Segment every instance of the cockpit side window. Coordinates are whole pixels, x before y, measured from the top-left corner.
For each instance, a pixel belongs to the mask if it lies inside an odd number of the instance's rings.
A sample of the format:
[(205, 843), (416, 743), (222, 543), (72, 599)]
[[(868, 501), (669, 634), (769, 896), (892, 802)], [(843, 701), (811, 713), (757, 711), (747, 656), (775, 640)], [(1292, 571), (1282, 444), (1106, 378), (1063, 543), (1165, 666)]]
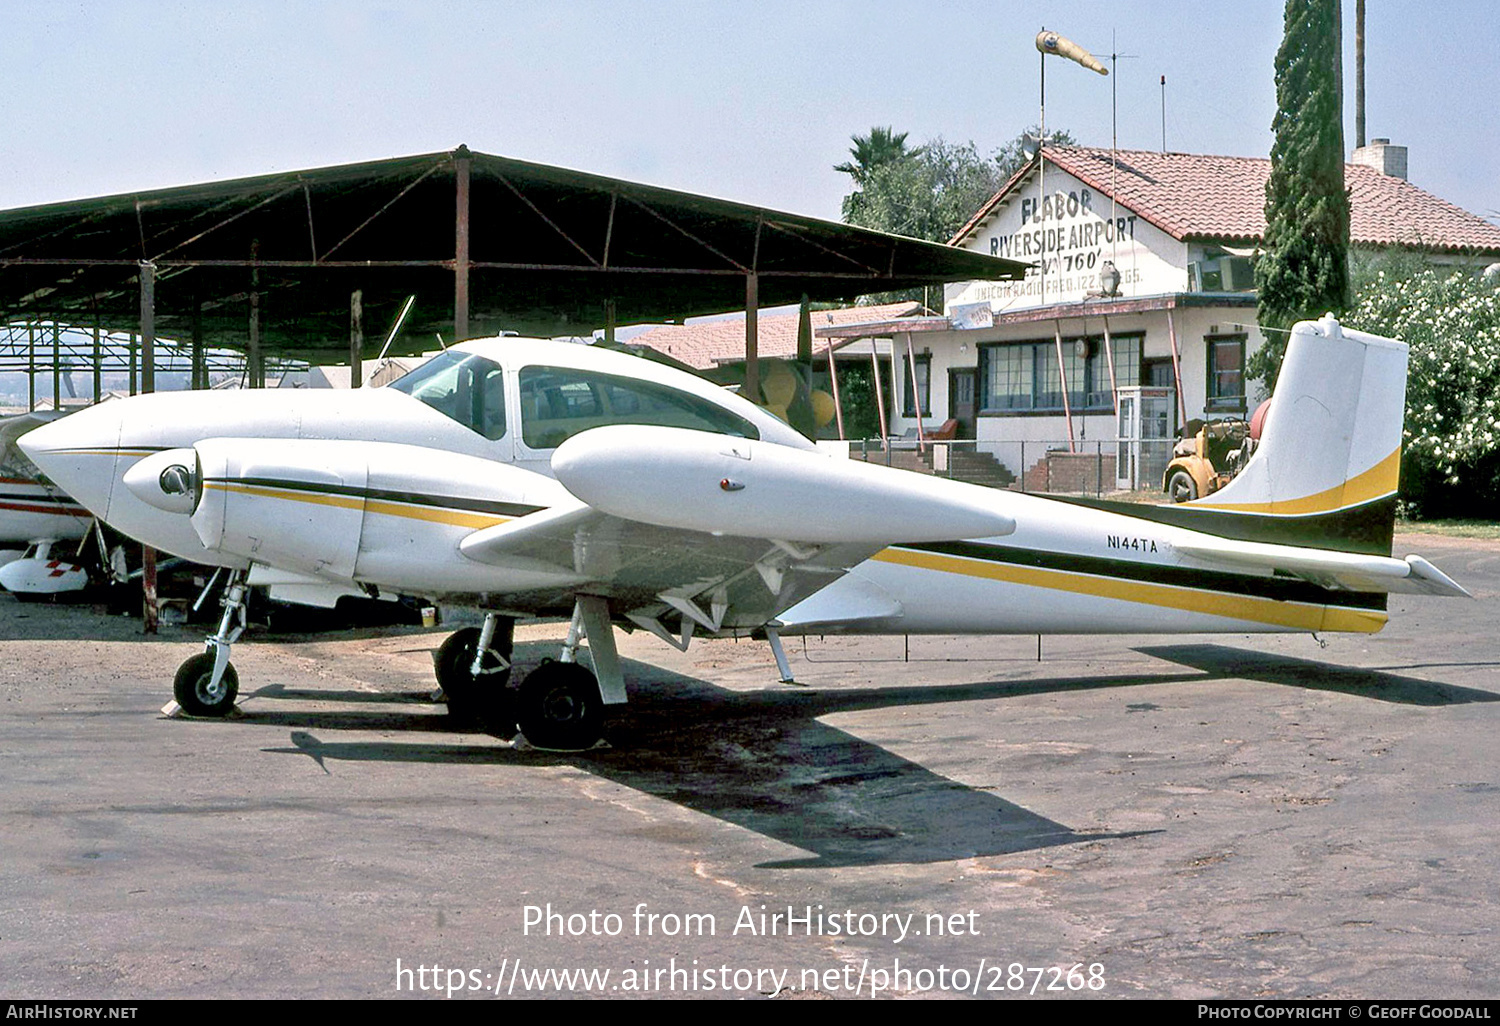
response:
[(520, 371), (522, 437), (528, 448), (551, 449), (573, 435), (594, 427), (610, 424), (635, 424), (676, 427), (756, 439), (760, 437), (757, 428), (749, 421), (704, 398), (664, 385), (631, 378), (569, 368), (530, 366)]
[(390, 388), (406, 393), (489, 439), (497, 440), (506, 433), (506, 416), (504, 398), (504, 373), (499, 364), (479, 356), (454, 350), (443, 353), (390, 384)]

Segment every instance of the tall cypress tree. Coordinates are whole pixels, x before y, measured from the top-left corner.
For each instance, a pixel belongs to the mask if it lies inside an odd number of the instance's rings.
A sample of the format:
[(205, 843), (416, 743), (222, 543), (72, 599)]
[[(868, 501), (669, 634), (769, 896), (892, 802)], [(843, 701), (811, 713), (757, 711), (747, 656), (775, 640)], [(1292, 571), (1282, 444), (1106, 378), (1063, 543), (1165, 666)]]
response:
[[(1260, 325), (1287, 329), (1295, 322), (1342, 310), (1349, 302), (1348, 260), (1350, 205), (1345, 186), (1341, 100), (1340, 5), (1338, 0), (1286, 0), (1283, 41), (1274, 61), (1278, 108), (1272, 127), (1275, 134), (1265, 205), (1267, 228), (1264, 250), (1256, 266)], [(1250, 361), (1249, 374), (1272, 388), (1285, 351), (1286, 335), (1271, 331), (1267, 342)]]

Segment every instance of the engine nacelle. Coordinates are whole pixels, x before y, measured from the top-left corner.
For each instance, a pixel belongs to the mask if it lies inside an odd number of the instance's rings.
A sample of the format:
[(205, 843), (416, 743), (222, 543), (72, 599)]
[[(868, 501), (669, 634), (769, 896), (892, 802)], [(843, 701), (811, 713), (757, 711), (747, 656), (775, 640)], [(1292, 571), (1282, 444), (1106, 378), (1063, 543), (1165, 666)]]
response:
[(196, 504), (190, 516), (193, 527), (205, 547), (288, 569), (343, 579), (354, 577), (364, 519), (369, 458), (356, 446), (346, 442), (275, 439), (207, 439), (196, 444)]
[(556, 483), (536, 473), (491, 460), (413, 445), (336, 440), (223, 438), (200, 441), (190, 450), (170, 450), (141, 461), (127, 485), (157, 508), (181, 512), (191, 495), (190, 523), (205, 548), (262, 564), (326, 579), (387, 581), (392, 567), (437, 573), (445, 562), (469, 568), (457, 551), (457, 542), (474, 531), (550, 505), (566, 495)]

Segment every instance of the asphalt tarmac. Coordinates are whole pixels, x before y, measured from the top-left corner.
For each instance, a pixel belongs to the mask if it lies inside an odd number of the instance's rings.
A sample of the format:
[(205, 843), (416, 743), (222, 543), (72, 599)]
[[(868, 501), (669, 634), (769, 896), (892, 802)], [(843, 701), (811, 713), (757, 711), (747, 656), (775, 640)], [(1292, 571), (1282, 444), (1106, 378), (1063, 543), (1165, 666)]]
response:
[[(619, 636), (634, 704), (610, 725), (610, 747), (569, 756), (515, 748), (499, 737), (455, 731), (428, 698), (437, 628), (256, 639), (236, 647), (242, 708), (223, 722), (162, 717), (176, 665), (201, 648), (201, 629), (171, 628), (145, 639), (136, 620), (0, 599), (0, 998), (331, 997), (497, 1000), (538, 995), (1083, 998), (1500, 998), (1500, 677), (1500, 544), (1401, 536), (1397, 552), (1420, 551), (1475, 594), (1475, 602), (1393, 596), (1391, 626), (1372, 637), (1062, 637), (1036, 638), (789, 639), (798, 686), (778, 684), (768, 647), (753, 641), (697, 643), (684, 655), (645, 635)], [(530, 625), (517, 632), (522, 667), (556, 651), (562, 625)]]

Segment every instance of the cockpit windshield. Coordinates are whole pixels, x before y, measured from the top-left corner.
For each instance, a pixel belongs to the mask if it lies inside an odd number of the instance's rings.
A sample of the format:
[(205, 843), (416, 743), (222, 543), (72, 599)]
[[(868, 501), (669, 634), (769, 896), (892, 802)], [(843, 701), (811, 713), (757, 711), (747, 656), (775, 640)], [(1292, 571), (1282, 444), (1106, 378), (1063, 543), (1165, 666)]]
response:
[(490, 440), (500, 439), (506, 432), (503, 368), (481, 356), (450, 349), (393, 382), (388, 387), (410, 395)]
[(592, 427), (616, 424), (632, 424), (676, 427), (756, 439), (761, 436), (753, 423), (706, 399), (665, 385), (633, 378), (562, 367), (528, 366), (519, 371), (522, 437), (527, 446), (534, 449), (554, 448), (568, 438)]

